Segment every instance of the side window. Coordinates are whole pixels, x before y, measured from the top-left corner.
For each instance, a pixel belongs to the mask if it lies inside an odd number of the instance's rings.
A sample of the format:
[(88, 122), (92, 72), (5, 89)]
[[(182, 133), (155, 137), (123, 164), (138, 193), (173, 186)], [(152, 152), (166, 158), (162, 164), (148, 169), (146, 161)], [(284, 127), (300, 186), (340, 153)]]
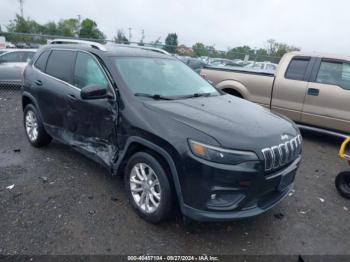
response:
[(299, 80), (303, 81), (304, 79), (305, 73), (310, 60), (309, 58), (293, 58), (290, 63), (287, 69), (287, 71), (285, 75), (285, 78), (295, 80)]
[(73, 80), (73, 85), (79, 88), (82, 88), (89, 85), (98, 85), (107, 87), (108, 81), (104, 73), (99, 65), (92, 55), (82, 52), (78, 52), (78, 53), (75, 65)]
[(62, 80), (66, 82), (71, 83), (71, 79), (74, 63), (75, 56), (75, 52), (73, 51), (59, 50), (53, 50), (49, 56), (46, 68), (46, 73), (52, 76)]
[(22, 59), (23, 62), (27, 62), (27, 63), (31, 61), (33, 58), (35, 53), (33, 52), (23, 52)]
[(1, 57), (1, 61), (6, 63), (15, 62), (22, 62), (22, 57), (21, 52), (12, 52), (5, 54), (2, 56)]
[(44, 72), (46, 67), (47, 59), (50, 53), (50, 51), (44, 51), (39, 57), (36, 61), (34, 65), (35, 65), (35, 67)]
[(276, 70), (276, 66), (272, 64), (267, 64), (266, 69), (269, 70)]
[(335, 61), (334, 62), (328, 61), (322, 61), (320, 67), (319, 71), (316, 78), (316, 82), (326, 84), (330, 84), (339, 86), (345, 89), (350, 90), (350, 64), (345, 62), (341, 62)]

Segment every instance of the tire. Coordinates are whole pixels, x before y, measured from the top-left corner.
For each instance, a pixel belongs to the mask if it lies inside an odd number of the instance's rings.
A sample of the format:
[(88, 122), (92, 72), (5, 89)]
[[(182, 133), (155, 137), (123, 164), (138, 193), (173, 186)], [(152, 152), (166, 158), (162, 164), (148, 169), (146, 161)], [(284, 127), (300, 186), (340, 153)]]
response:
[[(31, 104), (29, 104), (25, 107), (24, 112), (23, 122), (25, 131), (28, 140), (32, 146), (37, 147), (42, 147), (47, 145), (51, 142), (52, 138), (45, 130), (41, 119), (36, 108)], [(32, 125), (33, 129), (30, 129)]]
[(344, 197), (345, 198), (350, 199), (350, 172), (342, 172), (338, 174), (335, 181), (335, 185), (340, 195)]
[(148, 222), (156, 224), (161, 222), (167, 219), (171, 213), (173, 206), (173, 193), (172, 188), (165, 170), (157, 159), (149, 153), (143, 152), (139, 152), (131, 156), (126, 167), (126, 171), (124, 177), (126, 190), (129, 200), (131, 203), (137, 214)]

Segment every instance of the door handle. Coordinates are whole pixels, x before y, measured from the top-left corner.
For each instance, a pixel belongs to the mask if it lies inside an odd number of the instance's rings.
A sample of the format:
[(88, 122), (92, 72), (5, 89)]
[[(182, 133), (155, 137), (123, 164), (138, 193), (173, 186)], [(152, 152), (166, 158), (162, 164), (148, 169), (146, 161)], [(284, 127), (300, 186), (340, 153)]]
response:
[(42, 81), (40, 80), (36, 80), (35, 83), (37, 86), (42, 86)]
[(315, 88), (309, 88), (308, 91), (308, 95), (317, 96), (319, 95), (320, 90)]

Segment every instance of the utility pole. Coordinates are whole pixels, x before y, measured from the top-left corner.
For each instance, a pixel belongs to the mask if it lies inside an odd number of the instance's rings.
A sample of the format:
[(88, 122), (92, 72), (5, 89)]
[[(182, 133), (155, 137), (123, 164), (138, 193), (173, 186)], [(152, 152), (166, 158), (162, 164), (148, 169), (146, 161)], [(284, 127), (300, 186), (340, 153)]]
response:
[(131, 44), (132, 33), (131, 35), (131, 32), (132, 28), (130, 27), (128, 28), (129, 32), (129, 39), (128, 39)]
[(145, 37), (144, 30), (145, 29), (142, 29), (141, 34), (141, 38), (140, 42), (142, 45)]
[(20, 13), (22, 18), (24, 18), (23, 8), (24, 0), (18, 0), (20, 5)]

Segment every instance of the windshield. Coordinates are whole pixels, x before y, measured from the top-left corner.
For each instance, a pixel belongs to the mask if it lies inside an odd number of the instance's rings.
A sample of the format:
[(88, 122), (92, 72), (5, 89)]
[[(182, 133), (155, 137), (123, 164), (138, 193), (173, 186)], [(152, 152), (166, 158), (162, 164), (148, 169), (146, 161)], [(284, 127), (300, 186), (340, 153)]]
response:
[(196, 94), (200, 94), (207, 93), (211, 95), (219, 95), (218, 91), (191, 69), (180, 61), (170, 59), (158, 58), (132, 57), (124, 57), (122, 58), (114, 58), (116, 66), (122, 77), (130, 89), (136, 94), (143, 93), (141, 94), (158, 95), (165, 97), (173, 97), (190, 96)]

